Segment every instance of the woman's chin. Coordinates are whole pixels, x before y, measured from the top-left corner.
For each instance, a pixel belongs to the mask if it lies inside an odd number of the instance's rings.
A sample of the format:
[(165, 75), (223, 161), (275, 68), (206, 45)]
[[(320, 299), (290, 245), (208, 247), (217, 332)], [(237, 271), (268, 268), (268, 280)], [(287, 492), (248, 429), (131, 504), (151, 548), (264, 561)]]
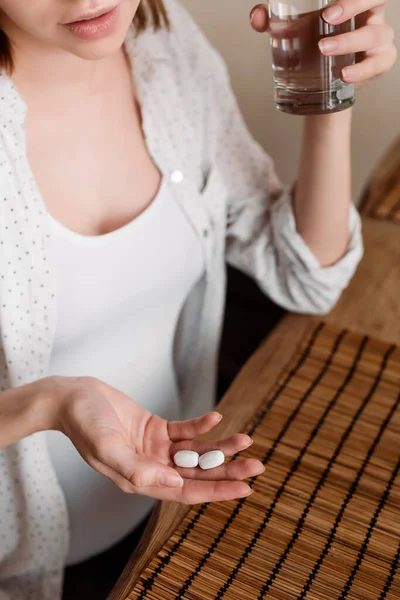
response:
[(103, 18), (104, 22), (98, 23), (82, 22), (61, 27), (64, 29), (63, 35), (64, 41), (63, 45), (66, 50), (81, 58), (89, 60), (99, 60), (111, 55), (118, 51), (122, 46), (125, 40), (128, 30), (132, 23), (135, 11), (128, 1), (123, 3)]
[(100, 60), (111, 56), (120, 50), (123, 45), (125, 37), (123, 36), (116, 39), (109, 40), (98, 43), (77, 46), (68, 48), (68, 51), (76, 56), (85, 60), (92, 60), (90, 61)]
[(89, 41), (74, 40), (67, 44), (66, 50), (78, 57), (87, 60), (100, 60), (112, 55), (120, 50), (124, 43), (129, 26), (122, 30), (114, 32), (113, 34), (101, 39)]

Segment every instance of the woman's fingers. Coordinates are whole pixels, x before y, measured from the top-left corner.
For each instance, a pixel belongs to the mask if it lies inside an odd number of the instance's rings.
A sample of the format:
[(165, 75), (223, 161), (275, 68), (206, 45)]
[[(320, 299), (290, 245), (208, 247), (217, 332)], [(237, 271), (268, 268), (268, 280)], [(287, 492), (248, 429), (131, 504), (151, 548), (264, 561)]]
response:
[(389, 45), (393, 42), (394, 36), (394, 30), (389, 26), (385, 24), (383, 25), (374, 25), (366, 26), (353, 32), (347, 33), (337, 36), (323, 39), (319, 43), (320, 50), (325, 55), (344, 55), (361, 52), (365, 52), (385, 45)]
[[(87, 458), (87, 462), (100, 473), (112, 480), (120, 489), (127, 493), (135, 493), (152, 497), (163, 500), (170, 500), (190, 504), (227, 500), (243, 497), (249, 494), (250, 488), (243, 480), (257, 475), (263, 472), (264, 468), (261, 462), (255, 459), (241, 459), (222, 465), (218, 468), (205, 471), (198, 469), (176, 469), (138, 455), (123, 441), (112, 435), (103, 435), (94, 445), (92, 455)], [(243, 434), (238, 434), (220, 442), (228, 454), (245, 445), (250, 438)]]
[(185, 504), (196, 504), (206, 502), (212, 502), (227, 501), (248, 496), (253, 492), (249, 485), (243, 482), (231, 481), (212, 481), (186, 480), (183, 488), (177, 493)]
[(222, 415), (217, 412), (210, 412), (198, 418), (185, 421), (172, 421), (167, 423), (168, 434), (171, 441), (176, 442), (183, 440), (190, 440), (209, 431), (221, 421)]
[[(340, 23), (357, 15), (360, 20), (364, 17), (365, 24), (352, 32), (321, 40), (319, 46), (322, 54), (326, 56), (334, 56), (356, 54), (362, 58), (357, 64), (346, 66), (341, 73), (342, 78), (346, 83), (359, 84), (368, 81), (390, 70), (396, 61), (397, 51), (393, 43), (394, 37), (394, 30), (384, 22), (384, 0), (349, 0), (345, 2), (339, 1), (322, 14), (327, 21)], [(339, 8), (342, 9), (342, 14), (335, 19), (328, 18), (331, 11)]]
[(96, 459), (94, 458), (87, 461), (90, 466), (95, 470), (112, 481), (113, 483), (125, 493), (129, 494), (133, 494), (137, 493), (135, 487), (126, 479), (109, 467), (105, 465)]
[(187, 469), (177, 467), (177, 470), (184, 479), (185, 480), (190, 480), (195, 479), (201, 481), (219, 481), (223, 480), (240, 481), (259, 475), (264, 472), (265, 468), (261, 462), (256, 459), (240, 459), (226, 463), (214, 469), (206, 470), (202, 470), (200, 467)]
[(110, 473), (114, 473), (134, 487), (135, 493), (146, 493), (142, 491), (149, 487), (182, 487), (183, 481), (180, 475), (175, 469), (171, 467), (139, 455), (122, 440), (114, 435), (104, 435), (94, 444), (92, 456), (87, 458), (87, 462), (98, 471), (114, 480)]
[(357, 64), (349, 66), (343, 69), (342, 74), (342, 78), (345, 82), (355, 84), (363, 83), (376, 77), (390, 70), (396, 61), (397, 51), (395, 47), (391, 46), (389, 49), (375, 50), (371, 55), (366, 57), (363, 61)]
[(265, 5), (259, 4), (253, 8), (250, 14), (250, 18), (251, 24), (255, 31), (262, 33), (268, 31), (269, 25), (269, 21), (268, 10)]
[(325, 21), (332, 24), (340, 24), (370, 10), (381, 12), (381, 9), (386, 5), (386, 0), (338, 0), (334, 4), (325, 10), (322, 15)]
[(187, 504), (197, 504), (207, 502), (212, 502), (227, 501), (244, 497), (250, 495), (252, 491), (249, 485), (240, 481), (213, 481), (185, 480), (184, 486), (178, 489), (156, 488), (147, 488), (146, 495), (163, 500), (172, 501)]
[(194, 504), (208, 502), (226, 501), (241, 498), (250, 495), (251, 489), (249, 485), (241, 480), (256, 476), (264, 470), (262, 464), (252, 458), (227, 464), (225, 474), (227, 478), (220, 478), (218, 474), (224, 474), (223, 467), (210, 471), (197, 470), (195, 478), (188, 477), (184, 479), (183, 487), (156, 486), (136, 487), (116, 472), (102, 463), (93, 461), (92, 466), (103, 475), (107, 477), (125, 493), (145, 495), (156, 499), (173, 501), (185, 504)]
[(181, 441), (172, 445), (171, 450), (172, 459), (174, 454), (180, 450), (191, 450), (200, 454), (200, 455), (213, 450), (221, 450), (225, 456), (231, 456), (249, 447), (252, 443), (251, 438), (245, 434), (234, 434), (228, 438), (220, 440), (191, 440)]

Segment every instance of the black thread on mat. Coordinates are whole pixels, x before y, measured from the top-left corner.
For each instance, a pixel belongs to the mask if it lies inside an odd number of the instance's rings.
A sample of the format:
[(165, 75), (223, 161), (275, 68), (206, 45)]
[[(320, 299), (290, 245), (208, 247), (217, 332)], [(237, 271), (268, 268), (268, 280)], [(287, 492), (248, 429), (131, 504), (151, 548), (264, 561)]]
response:
[(379, 600), (385, 600), (386, 597), (393, 583), (399, 565), (400, 559), (400, 543), (399, 545), (396, 554), (392, 562), (391, 568), (388, 576), (382, 591), (379, 597)]
[[(360, 481), (371, 458), (394, 412), (396, 406), (395, 404), (381, 425), (379, 431), (372, 444), (356, 476), (347, 493), (340, 510), (330, 531), (326, 543), (305, 584), (302, 591), (296, 600), (304, 600), (308, 592), (316, 577), (323, 562), (326, 557), (333, 542), (339, 525), (347, 507), (358, 487)], [(381, 365), (380, 370), (370, 391), (357, 411), (357, 412), (345, 434), (346, 435), (350, 427), (353, 428), (355, 423), (374, 394), (382, 378), (383, 373), (387, 365), (389, 358), (396, 348), (394, 345), (389, 348), (385, 354)], [(338, 454), (335, 450), (335, 461)]]
[[(222, 596), (229, 588), (237, 574), (253, 548), (272, 515), (276, 505), (285, 488), (287, 483), (296, 471), (301, 461), (302, 456), (301, 453), (292, 466), (284, 481), (276, 493), (265, 518), (242, 555), (238, 563), (232, 571), (224, 585), (218, 591), (215, 600), (219, 600)], [(334, 357), (347, 331), (343, 330), (338, 335), (327, 359), (322, 369), (302, 397), (299, 403), (286, 422), (280, 434), (266, 454), (264, 458), (263, 463), (270, 457), (285, 433), (298, 414), (301, 408), (314, 390), (321, 381), (330, 367)], [(184, 583), (175, 599), (176, 600), (181, 600), (183, 596), (208, 560), (229, 528), (230, 525), (236, 517), (245, 500), (241, 499), (228, 519), (224, 526), (199, 563), (194, 571)], [(306, 447), (312, 442), (310, 437)]]
[[(315, 329), (303, 354), (298, 362), (288, 373), (283, 382), (278, 388), (264, 408), (255, 418), (253, 425), (247, 433), (251, 436), (256, 430), (283, 391), (291, 380), (297, 373), (308, 357), (315, 342), (319, 334), (325, 326), (325, 322), (321, 322)], [(286, 429), (283, 429), (284, 433), (281, 432), (277, 439), (281, 439), (286, 431)]]
[[(376, 526), (377, 521), (388, 499), (392, 488), (400, 470), (400, 459), (399, 459), (396, 466), (393, 471), (391, 476), (381, 497), (375, 512), (368, 526), (368, 529), (364, 540), (357, 557), (356, 562), (348, 579), (338, 599), (339, 600), (344, 600), (347, 596), (354, 582), (357, 573), (365, 557), (371, 537)], [(400, 401), (400, 395), (395, 404), (395, 408), (398, 408)]]
[[(279, 573), (290, 552), (301, 534), (306, 519), (313, 505), (319, 491), (325, 483), (333, 465), (343, 446), (354, 426), (359, 415), (359, 411), (357, 411), (350, 425), (343, 436), (313, 491), (296, 525), (296, 527), (289, 542), (274, 567), (268, 579), (260, 591), (258, 600), (261, 600), (269, 590)], [(328, 414), (349, 383), (353, 378), (362, 355), (369, 338), (363, 338), (362, 342), (359, 347), (353, 364), (346, 378), (337, 391), (332, 401), (328, 405), (326, 410)]]
[[(142, 580), (143, 589), (139, 596), (138, 600), (145, 600), (147, 593), (151, 591), (153, 585), (156, 579), (167, 565), (191, 532), (201, 516), (205, 513), (208, 503), (203, 503), (183, 532), (178, 540), (171, 549), (166, 556), (160, 559), (160, 563), (156, 568), (151, 576), (147, 579)], [(309, 356), (319, 334), (325, 326), (325, 322), (320, 322), (311, 335), (307, 345), (295, 366), (289, 373), (273, 395), (271, 399), (266, 405), (265, 409), (261, 413), (264, 417), (274, 404), (290, 381), (298, 372)], [(237, 504), (232, 514), (227, 521), (234, 520), (239, 512), (243, 504), (245, 499), (242, 498)], [(256, 428), (254, 425), (251, 431), (253, 434)], [(260, 421), (257, 419), (255, 424), (259, 425)]]

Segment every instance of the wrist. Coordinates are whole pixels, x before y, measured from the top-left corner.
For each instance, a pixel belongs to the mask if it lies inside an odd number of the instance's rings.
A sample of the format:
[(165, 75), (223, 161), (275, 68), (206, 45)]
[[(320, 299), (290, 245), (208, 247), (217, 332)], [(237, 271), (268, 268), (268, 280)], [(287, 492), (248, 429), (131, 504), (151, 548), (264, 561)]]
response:
[(62, 431), (61, 419), (64, 408), (69, 398), (71, 398), (76, 380), (75, 378), (52, 376), (33, 382), (30, 386), (29, 394), (30, 398), (29, 408), (31, 425), (34, 431), (57, 430)]
[(37, 382), (6, 390), (0, 393), (0, 447), (4, 447), (12, 444), (28, 436), (51, 427), (50, 409), (51, 405), (49, 400), (50, 396), (47, 391), (47, 386), (38, 381)]
[(53, 376), (36, 382), (40, 389), (38, 394), (37, 403), (37, 414), (42, 416), (43, 429), (60, 431), (67, 435), (66, 431), (68, 423), (76, 405), (76, 401), (93, 393), (99, 393), (104, 385), (103, 381), (90, 377), (69, 377)]
[(345, 138), (350, 138), (352, 118), (353, 111), (351, 108), (346, 110), (332, 114), (316, 115), (312, 115), (304, 117), (304, 133), (308, 136), (312, 137), (315, 142), (326, 142), (327, 139), (338, 138), (342, 140)]
[(54, 429), (57, 421), (57, 395), (53, 382), (53, 378), (49, 377), (31, 383), (21, 388), (16, 388), (15, 393), (20, 389), (24, 396), (22, 404), (23, 408), (23, 414), (29, 430), (28, 435), (40, 431)]

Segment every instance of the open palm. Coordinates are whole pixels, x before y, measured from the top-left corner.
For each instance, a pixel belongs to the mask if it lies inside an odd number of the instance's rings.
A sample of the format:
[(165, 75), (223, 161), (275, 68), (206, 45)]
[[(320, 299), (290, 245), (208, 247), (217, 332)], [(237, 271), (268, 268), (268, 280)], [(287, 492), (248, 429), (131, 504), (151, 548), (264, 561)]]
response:
[(154, 415), (117, 390), (97, 380), (83, 378), (74, 385), (74, 390), (64, 408), (60, 428), (71, 440), (84, 459), (96, 470), (106, 476), (127, 493), (136, 493), (159, 499), (176, 501), (187, 504), (226, 500), (247, 496), (252, 490), (242, 480), (260, 473), (264, 470), (262, 463), (254, 459), (239, 459), (209, 471), (203, 471), (199, 468), (185, 469), (175, 467), (172, 458), (176, 451), (184, 449), (194, 450), (201, 454), (210, 450), (220, 449), (228, 457), (248, 447), (252, 441), (246, 434), (237, 434), (223, 440), (195, 440), (197, 436), (209, 432), (220, 420), (221, 416), (214, 411), (199, 418), (181, 422), (171, 422)]

